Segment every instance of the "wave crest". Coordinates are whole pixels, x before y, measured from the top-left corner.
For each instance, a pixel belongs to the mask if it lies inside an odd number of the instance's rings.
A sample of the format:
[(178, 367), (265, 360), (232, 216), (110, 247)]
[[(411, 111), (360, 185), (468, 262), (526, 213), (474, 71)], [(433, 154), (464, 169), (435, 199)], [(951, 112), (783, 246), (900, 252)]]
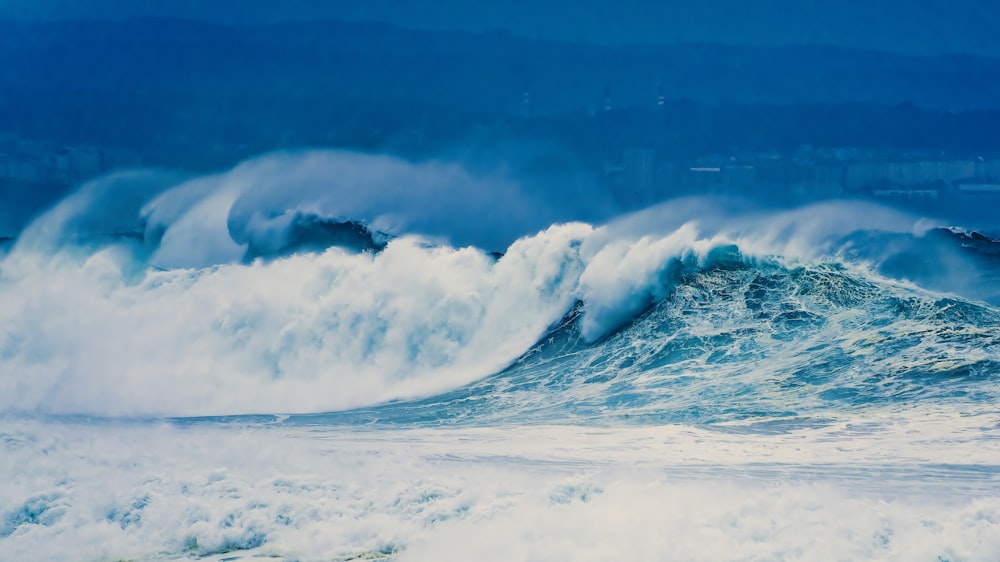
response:
[[(930, 372), (995, 373), (997, 343), (982, 331), (995, 325), (996, 308), (962, 299), (999, 299), (997, 242), (870, 204), (835, 202), (779, 211), (740, 209), (738, 202), (706, 198), (676, 200), (596, 226), (579, 222), (549, 224), (559, 209), (502, 182), (477, 179), (455, 165), (406, 163), (391, 158), (318, 151), (263, 157), (223, 174), (178, 180), (153, 172), (122, 173), (87, 184), (27, 228), (0, 266), (0, 411), (129, 416), (177, 416), (330, 411), (463, 389), (511, 365), (568, 313), (575, 319), (567, 356), (593, 358), (549, 377), (606, 378), (608, 366), (648, 381), (673, 368), (672, 377), (733, 381), (764, 368), (782, 377), (832, 364), (829, 392), (844, 392), (863, 369), (893, 377), (893, 360), (873, 361), (882, 349), (858, 344), (867, 336), (908, 358), (912, 367)], [(445, 239), (503, 239), (524, 234), (501, 253), (446, 244)], [(586, 387), (605, 408), (646, 403), (609, 387)], [(720, 404), (743, 396), (744, 388), (721, 384)], [(569, 385), (565, 397), (544, 396), (545, 403), (567, 403), (580, 388)], [(648, 358), (616, 359), (651, 346), (660, 350)], [(647, 397), (662, 410), (657, 397), (670, 385), (650, 390)], [(933, 311), (926, 317), (909, 317), (912, 306)], [(435, 194), (442, 199), (425, 208), (418, 203)], [(761, 404), (760, 411), (777, 412), (775, 405)], [(409, 212), (402, 224), (388, 219)]]

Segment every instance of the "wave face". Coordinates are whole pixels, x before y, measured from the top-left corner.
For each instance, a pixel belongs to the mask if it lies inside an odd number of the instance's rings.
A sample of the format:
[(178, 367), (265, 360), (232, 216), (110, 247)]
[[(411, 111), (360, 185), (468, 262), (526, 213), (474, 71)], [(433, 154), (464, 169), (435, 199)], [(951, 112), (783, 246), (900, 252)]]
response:
[[(998, 242), (865, 203), (829, 203), (788, 211), (745, 211), (734, 202), (698, 198), (671, 202), (597, 226), (576, 222), (533, 228), (554, 210), (539, 208), (517, 221), (482, 209), (491, 194), (491, 184), (452, 165), (411, 163), (364, 155), (317, 152), (266, 157), (217, 176), (189, 179), (159, 172), (122, 173), (87, 185), (28, 226), (0, 264), (0, 410), (27, 413), (144, 417), (327, 412), (430, 397), (422, 402), (377, 410), (398, 422), (410, 415), (439, 420), (540, 417), (548, 421), (605, 419), (709, 421), (813, 412), (842, 405), (885, 405), (916, 400), (992, 400), (998, 364), (996, 271), (1000, 271)], [(455, 199), (403, 218), (397, 200), (405, 182), (434, 183), (429, 193)], [(500, 254), (446, 240), (510, 238), (520, 230), (526, 231)], [(370, 167), (381, 171), (374, 178), (358, 174)], [(486, 196), (457, 196), (480, 187)], [(283, 191), (265, 182), (281, 177)]]
[(657, 301), (623, 328), (595, 343), (588, 340), (582, 327), (586, 307), (582, 304), (507, 370), (454, 392), (414, 403), (397, 404), (345, 414), (348, 418), (391, 421), (520, 423), (529, 420), (542, 423), (712, 423), (807, 416), (829, 416), (845, 410), (909, 408), (920, 402), (955, 403), (972, 410), (991, 409), (1000, 397), (1000, 313), (991, 307), (950, 297), (921, 295), (856, 276), (835, 265), (813, 265), (788, 268), (775, 264), (748, 265), (738, 262), (683, 273), (669, 296)]
[(451, 162), (404, 162), (389, 156), (315, 151), (270, 155), (204, 178), (151, 170), (118, 173), (80, 187), (13, 238), (0, 241), (0, 559), (21, 560), (662, 560), (998, 560), (1000, 548), (1000, 244), (991, 236), (861, 202), (830, 202), (797, 209), (759, 209), (741, 201), (692, 197), (625, 214), (587, 187), (538, 192), (505, 176), (476, 173)]

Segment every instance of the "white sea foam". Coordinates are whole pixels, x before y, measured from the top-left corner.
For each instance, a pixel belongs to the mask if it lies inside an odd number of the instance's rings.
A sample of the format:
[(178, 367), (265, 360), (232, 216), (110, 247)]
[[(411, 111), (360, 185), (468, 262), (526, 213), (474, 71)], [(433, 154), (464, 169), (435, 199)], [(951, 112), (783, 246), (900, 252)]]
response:
[(442, 391), (497, 371), (516, 358), (571, 306), (579, 261), (573, 248), (590, 227), (568, 224), (514, 244), (498, 264), (479, 250), (427, 246), (412, 238), (397, 239), (378, 255), (332, 251), (251, 265), (222, 265), (207, 269), (148, 272), (132, 284), (124, 271), (129, 260), (110, 248), (77, 261), (64, 255), (0, 281), (0, 409), (102, 415), (209, 415), (256, 412), (297, 412), (336, 409)]
[(393, 560), (555, 560), (674, 559), (696, 560), (935, 559), (986, 561), (1000, 557), (1000, 481), (997, 418), (927, 410), (903, 417), (888, 411), (857, 418), (701, 428), (674, 426), (639, 428), (525, 427), (419, 430), (366, 430), (348, 427), (309, 428), (211, 425), (176, 426), (45, 422), (5, 420), (0, 429), (0, 558), (7, 560), (229, 559), (342, 560), (386, 555)]

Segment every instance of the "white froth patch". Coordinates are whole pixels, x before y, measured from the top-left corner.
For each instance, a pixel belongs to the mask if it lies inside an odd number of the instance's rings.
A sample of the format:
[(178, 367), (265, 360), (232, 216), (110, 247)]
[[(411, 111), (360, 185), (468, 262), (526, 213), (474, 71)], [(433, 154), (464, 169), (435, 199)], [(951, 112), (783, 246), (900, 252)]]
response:
[(0, 471), (7, 476), (0, 484), (0, 558), (7, 560), (245, 560), (261, 556), (281, 560), (341, 560), (384, 556), (394, 560), (719, 560), (912, 559), (995, 560), (1000, 554), (1000, 474), (990, 461), (999, 458), (996, 416), (957, 417), (946, 413), (923, 412), (904, 421), (887, 416), (865, 427), (857, 420), (769, 434), (751, 433), (737, 425), (723, 431), (676, 426), (624, 429), (557, 427), (452, 430), (360, 431), (344, 428), (276, 428), (200, 425), (183, 427), (109, 424), (85, 425), (7, 421), (0, 425)]
[[(599, 494), (558, 506), (536, 496), (516, 509), (485, 522), (466, 520), (439, 531), (398, 558), (402, 561), (529, 560), (605, 561), (610, 560), (910, 560), (933, 559), (987, 560), (1000, 553), (996, 516), (997, 500), (967, 500), (954, 505), (940, 500), (856, 497), (845, 487), (798, 483), (765, 486), (755, 482), (676, 483), (654, 478), (641, 482), (616, 480)], [(629, 477), (641, 480), (650, 476), (636, 473)]]
[(594, 237), (601, 243), (591, 243), (588, 249), (594, 254), (587, 256), (587, 265), (580, 279), (580, 296), (587, 305), (581, 328), (585, 338), (592, 341), (612, 331), (634, 317), (656, 299), (662, 299), (672, 290), (674, 279), (664, 274), (674, 265), (679, 266), (684, 259), (691, 258), (696, 264), (716, 245), (716, 241), (700, 237), (696, 225), (689, 223), (664, 236), (643, 236), (636, 239), (621, 239), (601, 240), (601, 233)]

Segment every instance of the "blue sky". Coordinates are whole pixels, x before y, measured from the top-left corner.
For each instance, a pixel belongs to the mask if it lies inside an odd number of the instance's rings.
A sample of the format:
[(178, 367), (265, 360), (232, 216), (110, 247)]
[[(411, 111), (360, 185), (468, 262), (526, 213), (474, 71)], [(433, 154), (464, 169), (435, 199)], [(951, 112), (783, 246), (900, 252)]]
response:
[(281, 0), (143, 0), (1, 0), (0, 17), (23, 19), (53, 19), (72, 18), (123, 19), (145, 16), (183, 17), (233, 23), (261, 23), (275, 21), (328, 19), (381, 21), (408, 27), (478, 31), (504, 30), (523, 36), (608, 43), (671, 43), (681, 41), (707, 41), (741, 44), (829, 44), (907, 52), (932, 53), (959, 52), (1000, 56), (1000, 13), (995, 0), (822, 0), (709, 0), (687, 1), (623, 0), (512, 0), (485, 2), (450, 0)]

